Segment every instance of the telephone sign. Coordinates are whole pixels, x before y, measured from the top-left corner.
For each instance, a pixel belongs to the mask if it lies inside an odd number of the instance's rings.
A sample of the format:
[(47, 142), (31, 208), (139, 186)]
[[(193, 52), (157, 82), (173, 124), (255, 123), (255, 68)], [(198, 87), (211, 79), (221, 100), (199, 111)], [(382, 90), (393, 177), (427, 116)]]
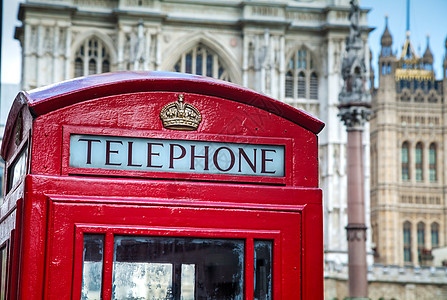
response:
[(104, 136), (70, 135), (70, 167), (83, 168), (152, 171), (223, 174), (284, 177), (284, 145), (268, 145), (198, 141), (155, 139)]

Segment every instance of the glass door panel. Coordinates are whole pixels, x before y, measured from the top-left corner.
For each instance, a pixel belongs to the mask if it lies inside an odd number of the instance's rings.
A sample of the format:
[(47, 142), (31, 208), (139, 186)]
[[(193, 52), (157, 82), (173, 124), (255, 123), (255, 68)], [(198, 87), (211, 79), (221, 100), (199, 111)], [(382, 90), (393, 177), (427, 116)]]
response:
[(103, 263), (104, 235), (86, 234), (85, 233), (84, 238), (83, 262), (82, 285), (81, 300), (98, 300), (102, 299), (101, 295), (102, 279), (103, 267)]
[(114, 244), (112, 299), (122, 300), (127, 299), (181, 299), (185, 300), (194, 299), (216, 299), (223, 300), (230, 299), (234, 300), (243, 299), (244, 283), (244, 240), (232, 239), (217, 239), (195, 238), (116, 236)]
[(254, 300), (272, 300), (272, 262), (273, 240), (254, 240)]

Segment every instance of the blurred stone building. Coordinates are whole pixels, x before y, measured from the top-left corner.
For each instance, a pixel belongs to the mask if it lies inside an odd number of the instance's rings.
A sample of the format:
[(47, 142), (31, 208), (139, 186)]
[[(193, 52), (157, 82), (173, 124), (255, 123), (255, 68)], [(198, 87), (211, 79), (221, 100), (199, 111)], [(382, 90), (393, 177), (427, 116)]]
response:
[(392, 37), (386, 25), (381, 41), (381, 52), (379, 58), (379, 87), (374, 90), (372, 103), (374, 112), (370, 125), (371, 131), (371, 221), (376, 262), (388, 265), (434, 266), (432, 250), (447, 245), (446, 219), (447, 205), (446, 201), (447, 175), (445, 165), (447, 136), (445, 130), (447, 123), (445, 97), (447, 90), (447, 56), (443, 60), (444, 72), (441, 80), (436, 80), (433, 68), (433, 56), (431, 52), (428, 37), (425, 52), (418, 55), (412, 45), (409, 32), (400, 54), (392, 52)]

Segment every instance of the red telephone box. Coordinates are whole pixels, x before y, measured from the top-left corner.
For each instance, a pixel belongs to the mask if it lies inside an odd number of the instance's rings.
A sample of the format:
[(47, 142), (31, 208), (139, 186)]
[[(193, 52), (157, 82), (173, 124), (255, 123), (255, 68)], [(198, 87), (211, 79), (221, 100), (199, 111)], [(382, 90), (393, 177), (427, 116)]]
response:
[(84, 77), (28, 92), (18, 93), (7, 121), (1, 153), (6, 163), (6, 194), (1, 208), (0, 297), (16, 299), (323, 299), (322, 197), (318, 184), (317, 134), (324, 125), (307, 114), (268, 97), (226, 82), (197, 76), (163, 72), (122, 72)]

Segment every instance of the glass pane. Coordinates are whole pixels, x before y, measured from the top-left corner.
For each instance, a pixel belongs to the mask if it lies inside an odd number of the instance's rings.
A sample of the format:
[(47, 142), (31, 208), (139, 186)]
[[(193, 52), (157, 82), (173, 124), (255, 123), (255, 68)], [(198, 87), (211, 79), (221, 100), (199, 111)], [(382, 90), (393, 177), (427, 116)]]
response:
[(114, 264), (113, 298), (114, 299), (172, 299), (172, 283), (173, 265), (168, 263), (153, 263), (131, 262), (119, 262)]
[(408, 148), (407, 144), (404, 144), (402, 147), (402, 163), (408, 163)]
[(75, 77), (79, 77), (83, 75), (83, 60), (80, 58), (76, 58), (75, 63)]
[(104, 60), (102, 64), (102, 71), (103, 73), (111, 71), (110, 70), (110, 65), (108, 60)]
[(411, 262), (411, 249), (409, 247), (405, 247), (404, 250), (404, 261), (407, 262)]
[(430, 144), (429, 153), (429, 164), (436, 164), (436, 147), (433, 143), (431, 146)]
[(83, 272), (82, 289), (81, 300), (97, 300), (101, 299), (102, 279), (103, 260), (104, 236), (100, 235), (94, 235), (84, 234), (83, 268)]
[(430, 166), (429, 174), (430, 178), (430, 182), (436, 182), (437, 178), (436, 169), (434, 167)]
[(195, 288), (195, 265), (193, 264), (182, 264), (181, 267), (181, 299), (184, 300), (194, 300)]
[(89, 61), (88, 68), (89, 75), (96, 74), (96, 61), (94, 59), (90, 59)]
[(311, 74), (310, 83), (310, 98), (313, 99), (318, 99), (318, 78), (316, 74), (314, 73)]
[(422, 223), (418, 223), (417, 228), (417, 242), (419, 246), (423, 246), (425, 242), (425, 225)]
[(306, 94), (305, 83), (305, 76), (302, 72), (298, 74), (298, 81), (297, 90), (298, 98), (305, 98)]
[(416, 147), (415, 157), (416, 163), (422, 163), (422, 146), (418, 145)]
[(211, 55), (207, 55), (206, 64), (207, 64), (206, 71), (207, 69), (206, 74), (206, 76), (211, 77), (212, 77), (213, 73), (213, 56)]
[(185, 58), (186, 59), (185, 64), (185, 73), (192, 73), (192, 54), (190, 53), (188, 53)]
[(270, 240), (265, 241), (261, 240), (254, 240), (254, 245), (254, 299), (259, 300), (268, 300), (272, 299), (272, 254), (273, 242)]
[(289, 60), (289, 68), (290, 70), (294, 70), (294, 59), (293, 58)]
[(196, 57), (196, 74), (198, 75), (202, 75), (202, 65), (203, 59), (201, 54), (198, 54)]
[(285, 86), (285, 96), (291, 98), (293, 97), (293, 77), (288, 74), (286, 75)]
[(117, 236), (115, 240), (113, 283), (112, 299), (239, 299), (243, 299), (244, 249), (244, 240), (209, 239), (162, 237), (141, 237)]
[(432, 230), (431, 235), (432, 235), (431, 240), (432, 238), (432, 248), (434, 248), (438, 246), (439, 245), (439, 241), (438, 232), (437, 230), (435, 231)]
[(5, 246), (0, 250), (1, 260), (1, 272), (0, 277), (1, 275), (0, 295), (0, 299), (2, 300), (6, 299), (6, 289), (7, 269), (7, 247)]

